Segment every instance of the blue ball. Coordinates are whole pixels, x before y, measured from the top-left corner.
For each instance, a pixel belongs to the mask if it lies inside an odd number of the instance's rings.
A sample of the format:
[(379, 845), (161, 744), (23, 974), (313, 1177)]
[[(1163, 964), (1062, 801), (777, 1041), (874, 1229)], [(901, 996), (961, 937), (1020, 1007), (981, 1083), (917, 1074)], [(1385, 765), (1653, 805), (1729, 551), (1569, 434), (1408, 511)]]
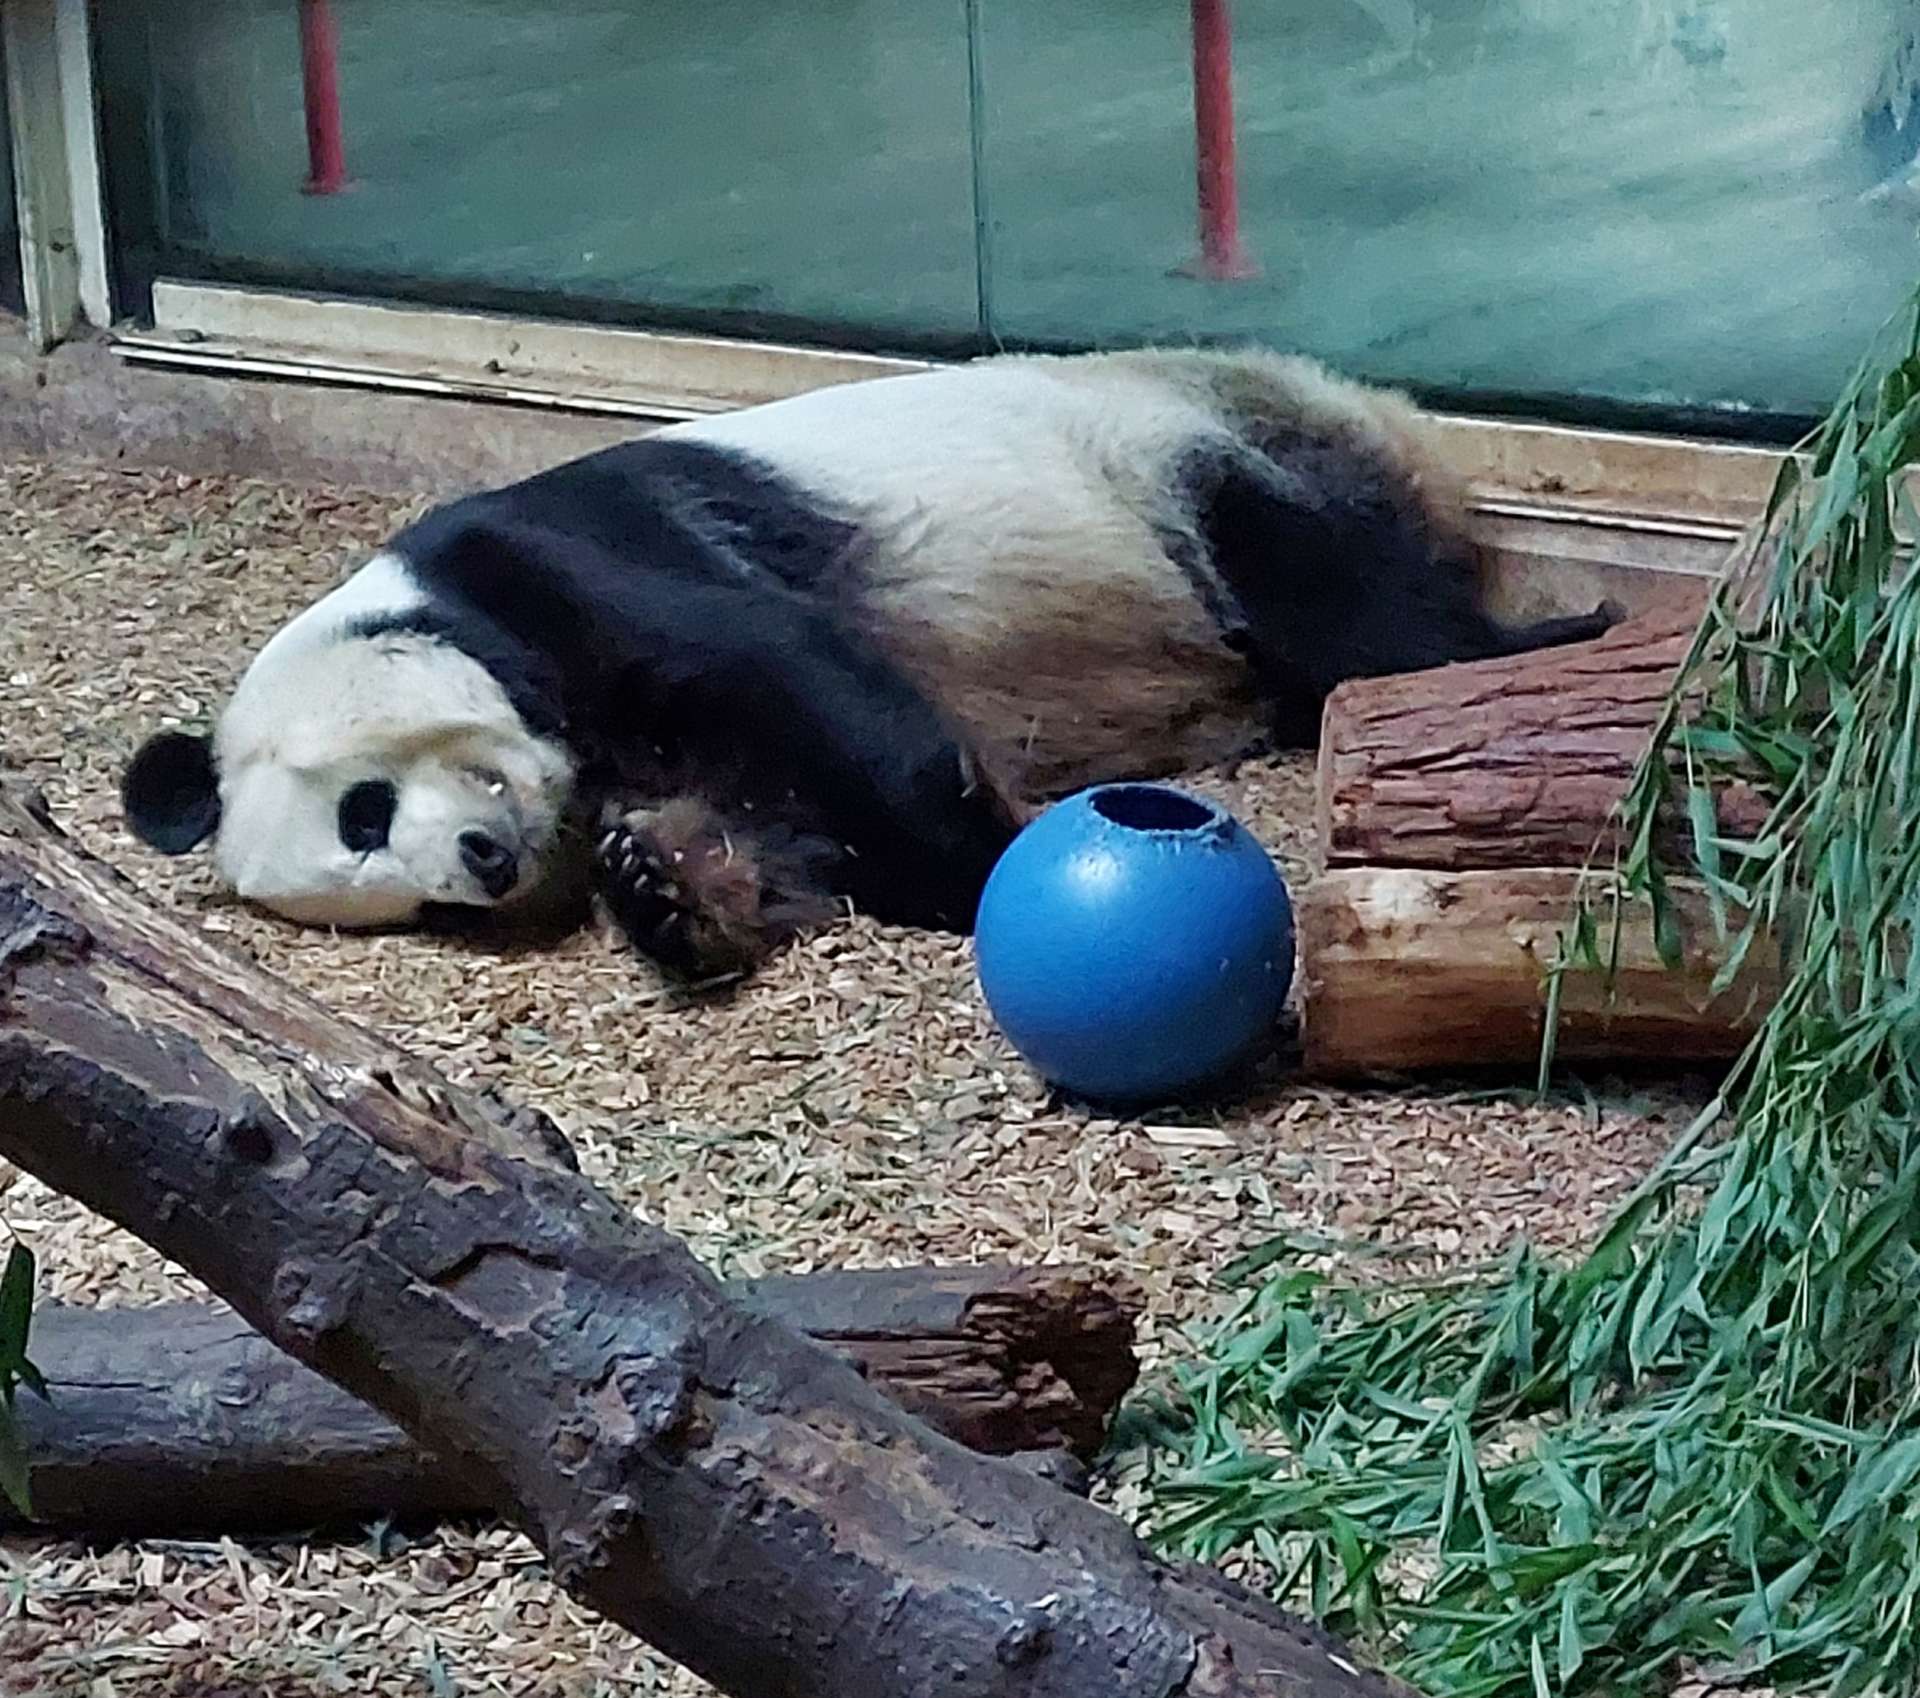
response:
[(1286, 888), (1273, 861), (1238, 821), (1211, 803), (1159, 784), (1113, 784), (1086, 790), (1046, 810), (1020, 833), (998, 862), (983, 892), (974, 931), (977, 966), (988, 1007), (1011, 1043), (1044, 1078), (1077, 1096), (1117, 1104), (1171, 1100), (1216, 1080), (1267, 1038), (1283, 1006), (1293, 971), (1293, 920)]

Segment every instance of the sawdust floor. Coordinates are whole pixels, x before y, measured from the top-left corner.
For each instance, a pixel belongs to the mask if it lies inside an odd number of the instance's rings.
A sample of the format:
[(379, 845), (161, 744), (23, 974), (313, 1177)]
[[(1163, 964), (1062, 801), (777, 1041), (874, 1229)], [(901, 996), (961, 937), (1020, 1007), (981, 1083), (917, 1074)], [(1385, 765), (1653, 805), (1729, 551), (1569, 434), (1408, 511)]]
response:
[[(465, 1079), (497, 1083), (559, 1119), (594, 1178), (730, 1273), (990, 1258), (1081, 1260), (1133, 1276), (1149, 1294), (1142, 1343), (1149, 1370), (1215, 1302), (1208, 1280), (1232, 1258), (1282, 1233), (1384, 1243), (1417, 1260), (1454, 1264), (1526, 1234), (1556, 1245), (1578, 1241), (1666, 1143), (1688, 1097), (1607, 1090), (1581, 1105), (1545, 1107), (1445, 1091), (1351, 1094), (1273, 1084), (1252, 1100), (1145, 1124), (1093, 1118), (1050, 1101), (985, 1018), (964, 945), (852, 922), (795, 949), (726, 1006), (685, 1006), (601, 934), (514, 958), (435, 939), (305, 934), (222, 901), (199, 860), (167, 863), (134, 845), (117, 820), (116, 771), (140, 737), (166, 719), (210, 716), (256, 643), (385, 535), (410, 504), (351, 492), (20, 463), (0, 470), (0, 766), (42, 788), (68, 829), (223, 941)], [(706, 1690), (552, 1591), (531, 1546), (504, 1531), (484, 1528), (316, 1545), (159, 1542), (98, 1548), (18, 1536), (0, 1542), (0, 1692), (111, 1694), (696, 1693)], [(197, 1289), (142, 1244), (0, 1163), (0, 1219), (38, 1252), (49, 1295), (131, 1304)], [(1299, 872), (1309, 777), (1295, 761), (1200, 779)]]

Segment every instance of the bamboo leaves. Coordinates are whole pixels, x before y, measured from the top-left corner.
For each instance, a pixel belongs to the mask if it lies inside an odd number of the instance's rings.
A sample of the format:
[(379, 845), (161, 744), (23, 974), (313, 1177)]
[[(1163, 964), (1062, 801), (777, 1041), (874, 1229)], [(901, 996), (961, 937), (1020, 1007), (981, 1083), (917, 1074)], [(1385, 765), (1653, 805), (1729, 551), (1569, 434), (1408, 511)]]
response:
[[(1521, 1250), (1493, 1277), (1365, 1296), (1269, 1259), (1245, 1272), (1266, 1278), (1186, 1375), (1179, 1424), (1166, 1431), (1153, 1491), (1161, 1537), (1209, 1558), (1241, 1550), (1432, 1693), (1506, 1698), (1654, 1693), (1686, 1662), (1833, 1695), (1912, 1693), (1920, 1684), (1920, 1069), (1920, 585), (1904, 541), (1917, 528), (1908, 480), (1920, 454), (1920, 293), (1879, 339), (1801, 452), (1784, 459), (1748, 562), (1714, 599), (1620, 810), (1617, 853), (1589, 881), (1550, 982), (1544, 1082), (1566, 976), (1610, 971), (1629, 904), (1648, 905), (1663, 958), (1684, 954), (1667, 880), (1681, 871), (1707, 884), (1724, 988), (1762, 937), (1781, 952), (1784, 988), (1722, 1090), (1579, 1263), (1562, 1269)], [(1723, 836), (1716, 797), (1730, 782), (1757, 785), (1771, 800), (1767, 826), (1748, 840)], [(1661, 821), (1684, 817), (1690, 865), (1663, 865)]]

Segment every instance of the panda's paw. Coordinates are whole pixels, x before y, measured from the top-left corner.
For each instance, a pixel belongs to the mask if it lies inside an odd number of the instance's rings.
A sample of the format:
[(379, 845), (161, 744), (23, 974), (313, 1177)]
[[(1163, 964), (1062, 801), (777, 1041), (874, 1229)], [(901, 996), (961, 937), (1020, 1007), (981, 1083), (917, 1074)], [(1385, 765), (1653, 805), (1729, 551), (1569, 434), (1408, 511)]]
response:
[(681, 892), (651, 838), (636, 821), (620, 820), (604, 824), (594, 855), (598, 887), (619, 925), (637, 938), (647, 936), (682, 912)]
[(679, 977), (702, 982), (738, 976), (754, 968), (778, 941), (764, 914), (759, 871), (750, 847), (736, 839), (719, 816), (703, 803), (683, 798), (658, 806), (625, 809), (610, 807), (600, 821), (595, 846), (596, 883), (612, 918), (636, 949)]

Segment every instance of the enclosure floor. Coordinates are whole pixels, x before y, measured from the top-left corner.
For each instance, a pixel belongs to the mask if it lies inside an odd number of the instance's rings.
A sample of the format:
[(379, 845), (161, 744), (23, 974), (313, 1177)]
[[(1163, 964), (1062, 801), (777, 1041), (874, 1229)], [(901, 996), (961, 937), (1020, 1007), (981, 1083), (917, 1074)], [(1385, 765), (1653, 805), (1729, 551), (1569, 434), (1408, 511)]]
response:
[[(303, 933), (221, 901), (200, 861), (164, 863), (123, 833), (114, 796), (118, 763), (162, 717), (209, 715), (258, 641), (393, 526), (404, 504), (341, 491), (17, 464), (0, 472), (0, 768), (41, 787), (68, 829), (220, 940), (465, 1079), (496, 1084), (552, 1113), (572, 1136), (590, 1175), (731, 1273), (983, 1258), (1081, 1259), (1141, 1281), (1150, 1301), (1143, 1340), (1151, 1371), (1218, 1302), (1209, 1281), (1229, 1260), (1280, 1234), (1315, 1234), (1432, 1266), (1478, 1256), (1522, 1233), (1559, 1246), (1582, 1239), (1670, 1136), (1689, 1099), (1595, 1089), (1585, 1104), (1542, 1107), (1444, 1092), (1346, 1094), (1274, 1083), (1252, 1100), (1140, 1124), (1088, 1117), (1050, 1102), (984, 1017), (965, 945), (852, 922), (794, 949), (725, 1007), (688, 1007), (598, 933), (543, 954), (479, 955), (444, 940)], [(0, 1691), (114, 1696), (180, 1694), (696, 1693), (705, 1690), (553, 1592), (530, 1545), (501, 1530), (478, 1527), (404, 1543), (374, 1537), (326, 1545), (157, 1542), (95, 1549), (26, 1537), (0, 1541)], [(195, 1288), (138, 1242), (0, 1163), (0, 1219), (37, 1251), (52, 1296), (139, 1303)], [(1297, 761), (1200, 778), (1300, 872), (1310, 777)], [(1123, 1475), (1105, 1494), (1126, 1510), (1132, 1498)]]

